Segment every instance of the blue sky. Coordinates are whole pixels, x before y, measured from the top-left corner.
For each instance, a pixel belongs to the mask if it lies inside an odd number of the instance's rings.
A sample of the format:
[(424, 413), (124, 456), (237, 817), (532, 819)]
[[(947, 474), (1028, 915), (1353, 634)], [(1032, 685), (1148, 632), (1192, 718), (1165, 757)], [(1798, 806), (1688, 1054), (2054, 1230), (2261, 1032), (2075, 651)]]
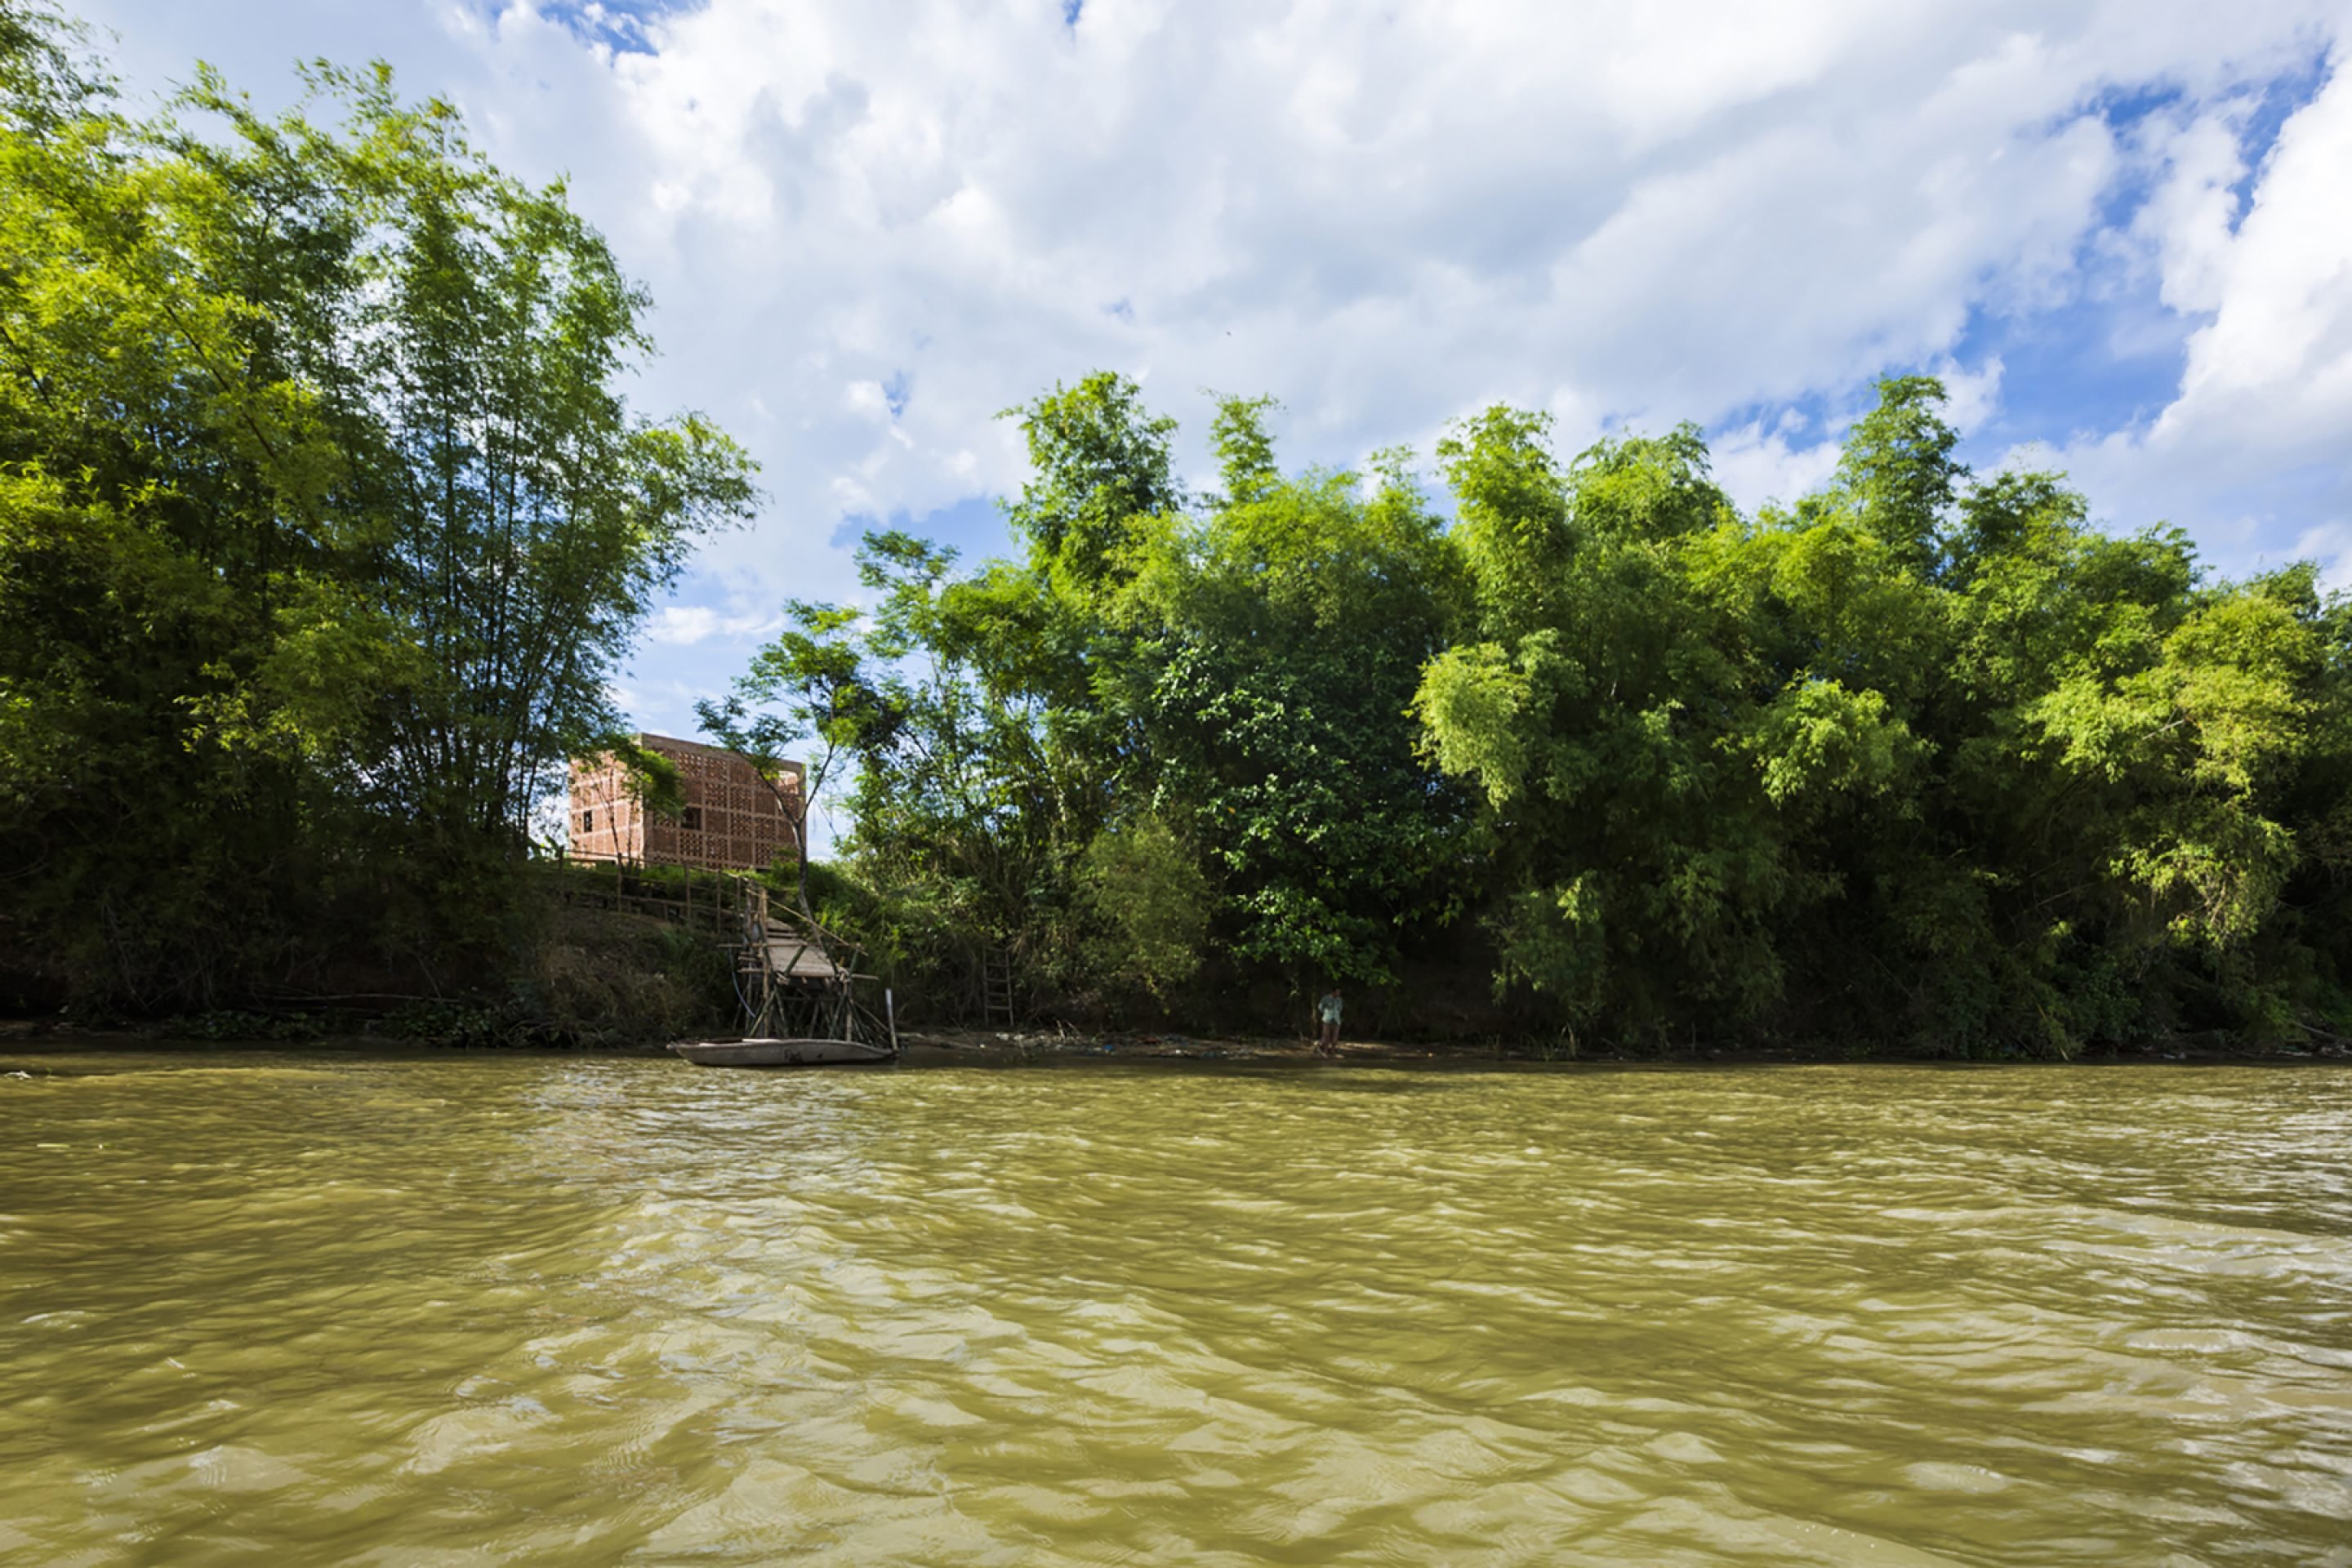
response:
[(1248, 0), (913, 0), (893, 6), (813, 0), (82, 0), (82, 15), (120, 35), (119, 65), (134, 91), (159, 91), (205, 57), (265, 102), (289, 99), (298, 58), (389, 59), (408, 92), (454, 100), (491, 156), (526, 179), (569, 175), (575, 202), (654, 293), (661, 355), (633, 392), (646, 410), (704, 409), (762, 459), (768, 501), (755, 527), (715, 541), (652, 626), (620, 696), (646, 729), (689, 731), (692, 698), (723, 689), (789, 596), (849, 596), (848, 548), (867, 519), (912, 526), (981, 557), (1003, 543), (993, 500), (1021, 482), (1018, 441), (996, 411), (1097, 366), (1127, 372), (1184, 426), (1184, 461), (1202, 468), (1209, 389), (1277, 396), (1286, 459), (1347, 467), (1383, 445), (1430, 447), (1447, 422), (1497, 398), (1549, 410), (1570, 449), (1610, 429), (1705, 424), (1725, 482), (1746, 507), (1818, 484), (1876, 375), (1922, 369), (1947, 376), (1971, 463), (2065, 468), (2112, 528), (2180, 523), (2222, 571), (2312, 555), (2352, 578), (2351, 9), (2341, 0), (1988, 0), (1899, 6), (1874, 0), (1654, 0), (1643, 5)]

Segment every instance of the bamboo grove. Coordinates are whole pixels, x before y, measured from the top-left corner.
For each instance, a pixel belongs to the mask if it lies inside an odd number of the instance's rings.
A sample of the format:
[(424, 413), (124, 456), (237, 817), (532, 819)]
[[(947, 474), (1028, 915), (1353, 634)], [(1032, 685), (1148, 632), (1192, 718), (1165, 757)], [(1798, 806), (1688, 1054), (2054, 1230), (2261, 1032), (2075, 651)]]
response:
[(2352, 610), (2302, 564), (2235, 583), (2204, 573), (2179, 531), (2108, 531), (2056, 474), (1967, 471), (1932, 378), (1887, 379), (1822, 492), (1744, 516), (1713, 480), (1699, 430), (1613, 437), (1564, 459), (1540, 416), (1499, 406), (1458, 423), (1434, 454), (1453, 521), (1418, 487), (1410, 453), (1382, 453), (1364, 474), (1279, 468), (1265, 400), (1224, 399), (1213, 422), (1216, 489), (1188, 497), (1171, 465), (1171, 426), (1121, 377), (1098, 374), (1018, 408), (1034, 477), (1006, 510), (1023, 554), (959, 574), (950, 553), (899, 532), (868, 534), (860, 557), (872, 610), (806, 604), (709, 721), (724, 735), (762, 711), (856, 762), (834, 897), (877, 943), (942, 989), (971, 949), (998, 943), (1052, 1006), (1265, 1024), (1330, 980), (1370, 989), (1388, 1028), (1509, 1027), (1573, 1048), (1780, 1043), (1958, 1056), (2047, 1055), (2198, 1031), (2288, 1039), (2343, 1020), (2352, 845)]

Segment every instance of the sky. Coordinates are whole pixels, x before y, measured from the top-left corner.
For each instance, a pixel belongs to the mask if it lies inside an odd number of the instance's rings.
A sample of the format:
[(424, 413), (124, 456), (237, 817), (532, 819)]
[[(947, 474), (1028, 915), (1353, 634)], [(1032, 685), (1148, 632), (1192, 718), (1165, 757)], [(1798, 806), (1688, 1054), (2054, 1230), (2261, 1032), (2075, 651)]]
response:
[(2186, 527), (2213, 568), (2234, 574), (2306, 557), (2352, 584), (2352, 0), (1725, 0), (1627, 3), (1206, 0), (67, 0), (102, 30), (133, 96), (162, 94), (205, 58), (268, 107), (294, 100), (299, 59), (388, 60), (406, 94), (454, 101), (493, 161), (535, 184), (557, 178), (653, 297), (659, 353), (629, 392), (643, 413), (707, 412), (761, 461), (764, 503), (754, 525), (715, 538), (652, 622), (616, 696), (642, 729), (691, 735), (693, 699), (723, 691), (792, 597), (854, 598), (850, 552), (861, 529), (887, 521), (983, 556), (1010, 548), (996, 502), (1023, 480), (1019, 432), (999, 412), (1098, 368), (1126, 373), (1181, 425), (1181, 460), (1203, 476), (1213, 394), (1272, 395), (1285, 465), (1350, 468), (1389, 445), (1429, 451), (1448, 423), (1498, 400), (1550, 412), (1565, 453), (1609, 432), (1702, 424), (1725, 486), (1745, 509), (1818, 486), (1882, 374), (1941, 374), (1973, 466), (2064, 468), (2106, 528)]

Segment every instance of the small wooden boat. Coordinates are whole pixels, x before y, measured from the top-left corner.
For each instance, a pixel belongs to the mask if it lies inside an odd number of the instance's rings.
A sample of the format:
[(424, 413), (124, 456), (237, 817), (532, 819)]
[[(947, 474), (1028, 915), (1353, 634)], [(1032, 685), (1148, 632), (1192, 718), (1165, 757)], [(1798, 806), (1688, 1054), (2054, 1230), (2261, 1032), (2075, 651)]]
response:
[(763, 1068), (828, 1064), (877, 1063), (893, 1060), (897, 1053), (888, 1046), (839, 1038), (754, 1038), (673, 1042), (668, 1048), (693, 1064), (715, 1067)]

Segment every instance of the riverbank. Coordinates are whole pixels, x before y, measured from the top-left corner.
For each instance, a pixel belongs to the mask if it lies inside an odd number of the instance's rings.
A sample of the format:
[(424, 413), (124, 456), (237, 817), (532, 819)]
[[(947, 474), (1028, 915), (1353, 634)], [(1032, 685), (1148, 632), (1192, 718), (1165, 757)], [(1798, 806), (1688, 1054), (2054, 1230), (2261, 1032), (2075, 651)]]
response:
[[(902, 1031), (909, 1060), (1020, 1062), (1092, 1058), (1229, 1061), (1272, 1064), (1333, 1065), (1333, 1059), (1318, 1057), (1312, 1039), (1171, 1033), (1082, 1033), (1066, 1030), (940, 1029)], [(1602, 1048), (1569, 1053), (1536, 1040), (1406, 1042), (1342, 1039), (1336, 1065), (1495, 1064), (1744, 1065), (1838, 1065), (1874, 1062), (1915, 1064), (1960, 1060), (1793, 1047), (1721, 1048), (1701, 1046), (1668, 1053)], [(2190, 1063), (2230, 1064), (2313, 1062), (2352, 1063), (2352, 1045), (2332, 1041), (2300, 1048), (2176, 1039), (2087, 1054), (2074, 1060), (2088, 1063)]]
[[(966, 1064), (1013, 1067), (1093, 1059), (1225, 1062), (1269, 1066), (1722, 1066), (1969, 1063), (1960, 1060), (1804, 1047), (1692, 1047), (1667, 1053), (1591, 1048), (1570, 1055), (1539, 1040), (1503, 1038), (1417, 1042), (1342, 1039), (1337, 1059), (1318, 1057), (1312, 1039), (1248, 1035), (939, 1026), (903, 1029), (899, 1037), (908, 1066)], [(478, 1037), (432, 1037), (352, 1029), (301, 1037), (190, 1036), (169, 1027), (88, 1027), (57, 1019), (0, 1019), (0, 1058), (91, 1051), (208, 1050), (418, 1054), (666, 1056), (665, 1043), (644, 1040), (570, 1046), (487, 1044)], [(2077, 1064), (2352, 1065), (2352, 1043), (2322, 1040), (2307, 1047), (2271, 1047), (2209, 1039), (2174, 1039), (2087, 1053)]]

